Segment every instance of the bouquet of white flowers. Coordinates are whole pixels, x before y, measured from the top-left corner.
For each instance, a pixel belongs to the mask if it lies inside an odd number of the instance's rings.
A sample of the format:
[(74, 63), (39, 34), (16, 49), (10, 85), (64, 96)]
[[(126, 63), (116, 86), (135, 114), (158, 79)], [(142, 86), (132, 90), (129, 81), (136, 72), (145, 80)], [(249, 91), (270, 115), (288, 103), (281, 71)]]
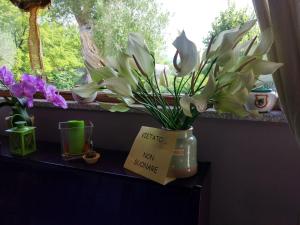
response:
[[(172, 130), (184, 130), (190, 128), (199, 114), (207, 109), (208, 105), (212, 106), (219, 112), (229, 112), (241, 116), (245, 116), (252, 112), (247, 111), (244, 105), (250, 92), (259, 76), (275, 72), (282, 64), (266, 60), (262, 57), (268, 52), (273, 42), (271, 29), (263, 30), (259, 43), (256, 37), (248, 41), (241, 41), (243, 37), (254, 25), (256, 21), (252, 20), (240, 27), (222, 32), (217, 36), (212, 38), (204, 54), (200, 57), (195, 44), (189, 40), (183, 31), (173, 43), (177, 50), (173, 60), (173, 64), (176, 71), (175, 75), (167, 75), (165, 70), (160, 74), (156, 74), (155, 66), (156, 64), (154, 55), (150, 52), (141, 35), (135, 33), (129, 34), (128, 45), (126, 50), (120, 52), (117, 56), (99, 60), (99, 57), (93, 57), (94, 52), (84, 52), (86, 66), (92, 78), (93, 82), (72, 90), (80, 96), (86, 98), (100, 90), (107, 89), (111, 92), (110, 96), (120, 100), (119, 104), (99, 103), (101, 107), (114, 112), (118, 111), (122, 112), (126, 111), (136, 103), (144, 106), (163, 127)], [(165, 98), (166, 92), (162, 93), (162, 87), (174, 98), (174, 104), (169, 104)]]

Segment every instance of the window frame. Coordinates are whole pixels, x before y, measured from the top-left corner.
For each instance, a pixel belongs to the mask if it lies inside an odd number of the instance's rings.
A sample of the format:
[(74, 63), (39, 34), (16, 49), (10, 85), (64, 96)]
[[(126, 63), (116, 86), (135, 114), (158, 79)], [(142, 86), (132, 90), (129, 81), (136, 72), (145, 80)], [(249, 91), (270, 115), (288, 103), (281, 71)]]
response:
[[(115, 103), (119, 103), (121, 102), (116, 99), (111, 97), (109, 97), (108, 94), (107, 94), (100, 92), (99, 91), (95, 100), (96, 102)], [(67, 101), (75, 101), (72, 95), (72, 92), (70, 91), (59, 91), (60, 95)], [(0, 97), (11, 97), (11, 95), (9, 91), (7, 90), (0, 90)], [(167, 95), (164, 96), (168, 104), (173, 105), (174, 105), (174, 100), (173, 96)], [(42, 93), (37, 93), (34, 97), (34, 99), (38, 99), (41, 100), (45, 99)]]

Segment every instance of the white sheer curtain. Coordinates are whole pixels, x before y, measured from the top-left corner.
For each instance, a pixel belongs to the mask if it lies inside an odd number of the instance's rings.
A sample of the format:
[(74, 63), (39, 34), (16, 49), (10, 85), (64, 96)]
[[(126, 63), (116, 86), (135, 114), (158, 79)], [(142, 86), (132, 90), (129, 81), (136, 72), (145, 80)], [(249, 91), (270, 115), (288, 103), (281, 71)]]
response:
[(253, 2), (256, 13), (261, 29), (263, 29), (271, 26), (274, 34), (274, 44), (269, 56), (274, 61), (281, 62), (285, 64), (278, 72), (273, 75), (274, 80), (280, 99), (280, 101), (287, 117), (291, 129), (295, 135), (299, 144), (300, 144), (300, 0), (253, 0)]

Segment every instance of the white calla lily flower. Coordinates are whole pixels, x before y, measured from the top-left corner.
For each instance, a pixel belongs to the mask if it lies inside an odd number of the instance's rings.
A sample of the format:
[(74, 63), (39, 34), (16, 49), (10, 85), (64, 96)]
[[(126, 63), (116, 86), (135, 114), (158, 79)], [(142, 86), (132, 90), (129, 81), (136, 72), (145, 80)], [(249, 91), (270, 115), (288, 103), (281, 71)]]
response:
[(73, 88), (72, 91), (73, 92), (79, 96), (83, 98), (88, 98), (92, 96), (95, 92), (99, 91), (99, 90), (101, 86), (98, 82), (93, 82)]
[[(195, 68), (199, 60), (199, 56), (197, 50), (196, 45), (186, 37), (184, 30), (176, 39), (173, 43), (174, 47), (178, 50), (177, 51), (174, 57), (173, 64), (177, 71), (177, 76), (183, 76), (187, 75), (192, 72)], [(180, 57), (180, 61), (178, 64), (177, 61), (178, 54)]]
[(124, 103), (108, 103), (100, 102), (99, 105), (102, 109), (112, 112), (127, 112), (130, 108)]
[(255, 49), (253, 54), (258, 56), (262, 56), (269, 52), (270, 48), (271, 48), (274, 41), (273, 33), (271, 27), (268, 28), (262, 31), (261, 36), (260, 42)]
[(238, 42), (242, 39), (243, 35), (247, 32), (255, 25), (256, 21), (257, 20), (253, 20), (249, 21), (239, 28), (235, 28), (233, 29), (224, 31), (219, 34), (211, 46), (210, 50), (207, 57), (211, 57), (220, 53), (223, 53), (229, 50), (234, 48)]
[(266, 75), (274, 73), (277, 70), (283, 65), (282, 63), (278, 63), (264, 60), (260, 59), (255, 59), (250, 62), (244, 67), (242, 71), (245, 71), (252, 70), (255, 75)]
[(101, 83), (101, 87), (105, 87), (110, 90), (122, 96), (129, 97), (133, 96), (132, 90), (130, 85), (128, 81), (125, 79), (121, 77), (113, 77), (105, 80)]
[(128, 43), (127, 54), (133, 57), (137, 66), (142, 74), (146, 76), (152, 76), (154, 72), (155, 65), (154, 64), (154, 60), (147, 47), (143, 38), (140, 34), (136, 33), (131, 33), (129, 34)]

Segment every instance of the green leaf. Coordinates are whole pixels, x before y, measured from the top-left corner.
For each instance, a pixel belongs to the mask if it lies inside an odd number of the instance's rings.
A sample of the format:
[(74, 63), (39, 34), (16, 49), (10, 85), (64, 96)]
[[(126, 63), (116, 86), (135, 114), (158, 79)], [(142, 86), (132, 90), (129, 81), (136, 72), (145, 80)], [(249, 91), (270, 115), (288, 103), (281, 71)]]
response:
[(78, 87), (73, 88), (72, 92), (73, 92), (83, 98), (88, 98), (90, 97), (99, 90), (101, 86), (96, 82), (92, 82)]
[(193, 42), (188, 39), (187, 38), (184, 31), (176, 39), (173, 43), (174, 47), (176, 48), (178, 53), (180, 57), (180, 63), (177, 64), (177, 54), (175, 55), (174, 60), (174, 67), (176, 68), (178, 77), (179, 76), (184, 76), (188, 74), (194, 70), (199, 58), (196, 46)]
[(128, 54), (134, 58), (136, 64), (140, 71), (143, 75), (152, 76), (154, 72), (154, 60), (148, 49), (148, 48), (145, 43), (144, 39), (140, 34), (136, 33), (131, 33), (129, 34), (128, 43), (127, 54)]
[(124, 97), (129, 97), (133, 96), (131, 87), (129, 83), (126, 79), (119, 77), (111, 77), (113, 78), (109, 78), (103, 81), (101, 84), (102, 87), (105, 87), (110, 90), (118, 94), (119, 94)]
[(127, 112), (130, 108), (124, 103), (106, 103), (100, 102), (99, 104), (101, 108), (103, 108), (105, 110), (112, 112)]

